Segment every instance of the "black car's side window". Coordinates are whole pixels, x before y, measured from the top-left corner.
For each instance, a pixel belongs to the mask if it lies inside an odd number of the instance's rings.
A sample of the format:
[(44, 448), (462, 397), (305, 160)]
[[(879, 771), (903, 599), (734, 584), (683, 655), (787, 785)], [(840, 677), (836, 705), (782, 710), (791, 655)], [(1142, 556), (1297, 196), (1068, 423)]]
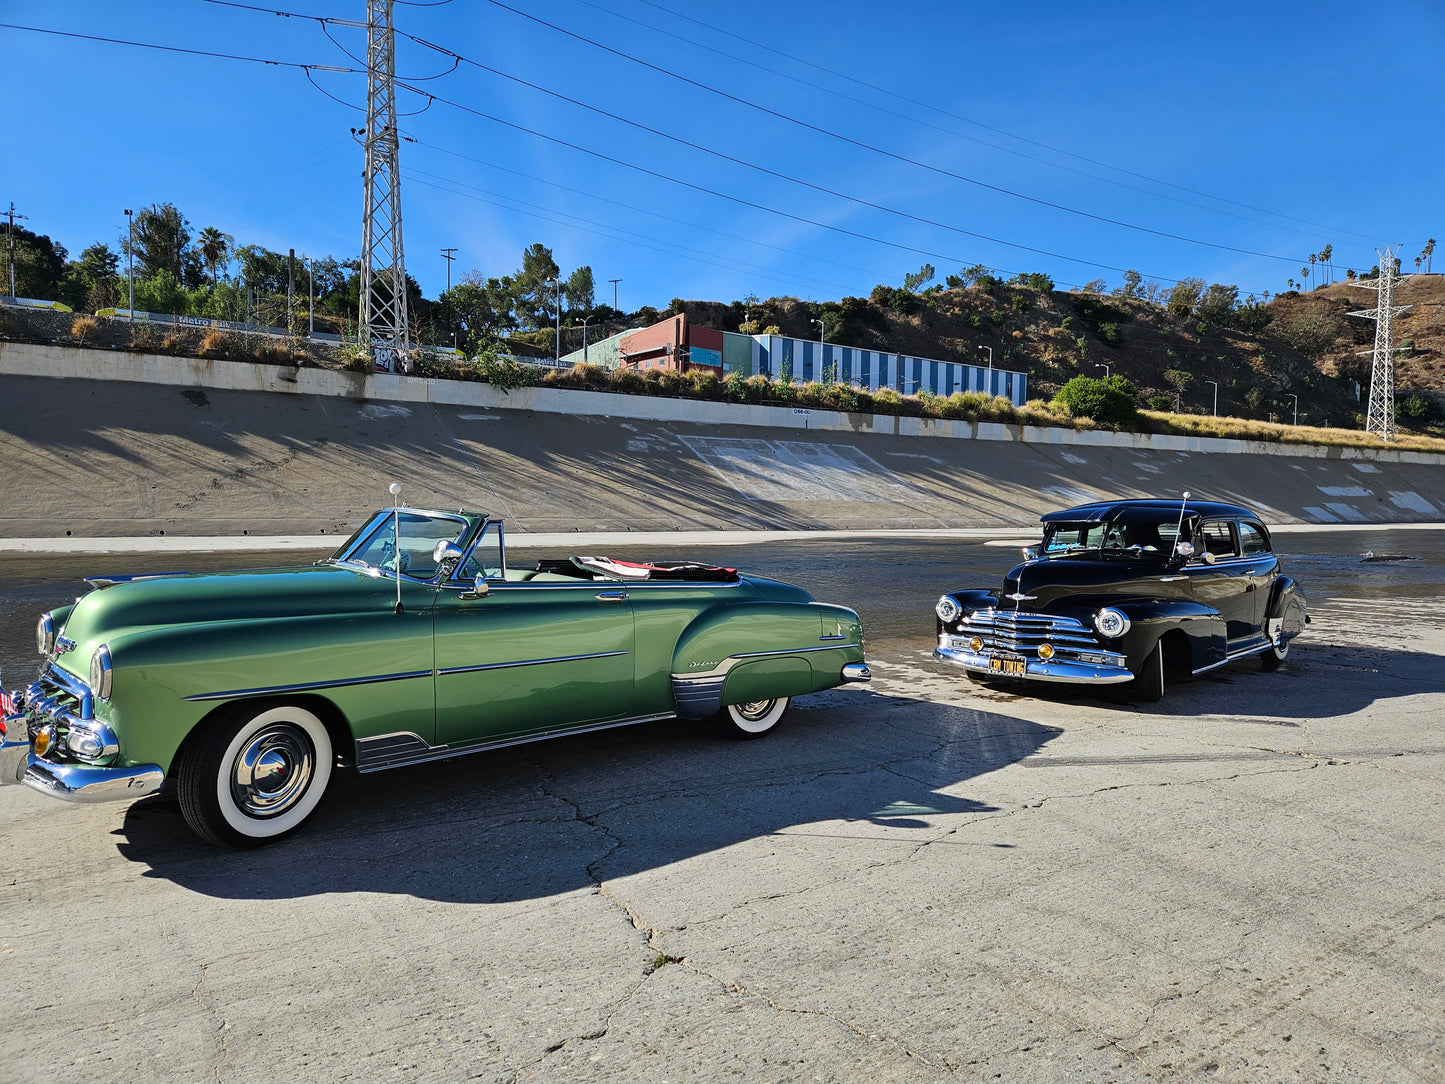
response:
[(1221, 558), (1234, 557), (1236, 552), (1231, 525), (1226, 521), (1218, 521), (1203, 523), (1200, 528), (1200, 550)]
[(1262, 532), (1255, 526), (1246, 522), (1240, 522), (1239, 527), (1242, 553), (1246, 556), (1254, 556), (1266, 554), (1270, 551), (1269, 546)]

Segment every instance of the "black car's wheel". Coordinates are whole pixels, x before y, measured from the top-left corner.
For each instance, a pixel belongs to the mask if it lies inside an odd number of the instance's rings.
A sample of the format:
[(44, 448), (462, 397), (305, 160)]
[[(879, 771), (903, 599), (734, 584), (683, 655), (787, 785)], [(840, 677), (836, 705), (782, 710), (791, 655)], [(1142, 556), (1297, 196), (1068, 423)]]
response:
[(1289, 652), (1289, 641), (1284, 641), (1278, 645), (1272, 646), (1260, 655), (1261, 664), (1264, 671), (1273, 672), (1279, 669), (1287, 659)]
[(1129, 687), (1134, 698), (1142, 702), (1154, 703), (1162, 699), (1164, 692), (1164, 671), (1162, 642), (1156, 644), (1144, 661), (1140, 671)]
[(326, 727), (312, 712), (289, 704), (256, 710), (239, 710), (186, 746), (178, 766), (176, 791), (183, 815), (193, 831), (216, 844), (241, 848), (254, 847), (278, 839), (300, 827), (318, 806), (331, 777), (335, 753)]
[(719, 717), (729, 735), (739, 740), (748, 740), (760, 737), (773, 729), (788, 707), (789, 698), (781, 697), (775, 699), (728, 705), (724, 708)]

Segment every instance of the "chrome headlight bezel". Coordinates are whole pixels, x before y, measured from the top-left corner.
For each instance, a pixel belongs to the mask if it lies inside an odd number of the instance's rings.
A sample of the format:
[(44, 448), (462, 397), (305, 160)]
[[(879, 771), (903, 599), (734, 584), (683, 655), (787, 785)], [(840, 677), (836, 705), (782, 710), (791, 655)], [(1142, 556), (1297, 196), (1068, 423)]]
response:
[(89, 674), (91, 691), (96, 698), (102, 701), (110, 701), (113, 679), (111, 655), (107, 644), (101, 644), (92, 655)]
[(40, 655), (48, 657), (54, 649), (56, 637), (56, 627), (51, 613), (47, 612), (41, 614), (36, 626), (36, 636), (37, 650)]
[(66, 728), (65, 746), (70, 755), (84, 762), (94, 764), (108, 764), (118, 756), (118, 739), (109, 726), (98, 720), (81, 720), (71, 720)]
[(944, 595), (939, 598), (935, 606), (935, 613), (939, 620), (946, 624), (950, 624), (956, 621), (962, 613), (962, 607), (952, 596)]
[(1094, 616), (1093, 623), (1096, 630), (1100, 635), (1110, 639), (1116, 639), (1126, 634), (1129, 630), (1131, 623), (1127, 615), (1117, 609), (1110, 607), (1103, 608)]

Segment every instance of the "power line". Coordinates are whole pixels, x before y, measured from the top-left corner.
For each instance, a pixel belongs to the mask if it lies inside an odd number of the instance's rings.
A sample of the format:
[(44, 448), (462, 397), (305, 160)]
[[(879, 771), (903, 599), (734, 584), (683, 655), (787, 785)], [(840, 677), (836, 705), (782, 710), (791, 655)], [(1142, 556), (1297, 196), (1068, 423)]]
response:
[[(607, 46), (497, 0), (486, 0), (491, 4), (583, 43), (680, 82), (811, 131), (908, 165), (1028, 202), (1103, 223), (1186, 243), (1262, 258), (1294, 263), (1298, 257), (1265, 253), (1158, 230), (1035, 197), (1004, 186), (996, 185), (902, 155), (803, 120), (748, 100)], [(412, 40), (452, 56), (459, 55), (444, 47), (433, 45), (413, 35), (406, 34)]]
[(361, 74), (363, 70), (326, 65), (299, 63), (158, 44), (5, 23), (0, 23), (0, 28), (18, 30), (63, 37), (163, 51), (298, 69), (351, 74)]
[(749, 45), (852, 83), (999, 135), (1096, 166), (1198, 196), (1339, 234), (1344, 234), (1368, 241), (1376, 240), (1365, 235), (1215, 195), (1108, 163), (1008, 131), (905, 95), (756, 41), (667, 7), (652, 0), (637, 0), (643, 4)]

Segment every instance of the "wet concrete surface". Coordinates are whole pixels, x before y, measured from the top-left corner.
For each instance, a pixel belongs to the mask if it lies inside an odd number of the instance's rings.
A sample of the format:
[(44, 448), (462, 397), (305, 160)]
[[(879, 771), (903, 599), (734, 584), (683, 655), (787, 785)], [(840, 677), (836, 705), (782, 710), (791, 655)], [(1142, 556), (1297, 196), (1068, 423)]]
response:
[[(681, 721), (660, 723), (341, 781), (303, 834), (255, 853), (218, 852), (197, 841), (164, 796), (125, 806), (64, 806), (19, 787), (0, 790), (0, 982), (9, 994), (0, 1037), (0, 1079), (338, 1079), (906, 1081), (1445, 1081), (1445, 813), (1439, 800), (1445, 780), (1445, 545), (1425, 532), (1360, 531), (1280, 536), (1287, 571), (1304, 584), (1315, 620), (1278, 674), (1244, 661), (1169, 691), (1156, 706), (1074, 692), (975, 687), (929, 659), (932, 602), (944, 588), (992, 583), (1016, 558), (1016, 545), (921, 541), (707, 550), (706, 559), (799, 583), (861, 612), (877, 677), (871, 686), (804, 697), (767, 740), (735, 744)], [(70, 599), (84, 573), (237, 566), (234, 554), (193, 558), (0, 558), (0, 662), (10, 683), (34, 667), (32, 627), (39, 609)], [(683, 557), (655, 548), (618, 557)]]

